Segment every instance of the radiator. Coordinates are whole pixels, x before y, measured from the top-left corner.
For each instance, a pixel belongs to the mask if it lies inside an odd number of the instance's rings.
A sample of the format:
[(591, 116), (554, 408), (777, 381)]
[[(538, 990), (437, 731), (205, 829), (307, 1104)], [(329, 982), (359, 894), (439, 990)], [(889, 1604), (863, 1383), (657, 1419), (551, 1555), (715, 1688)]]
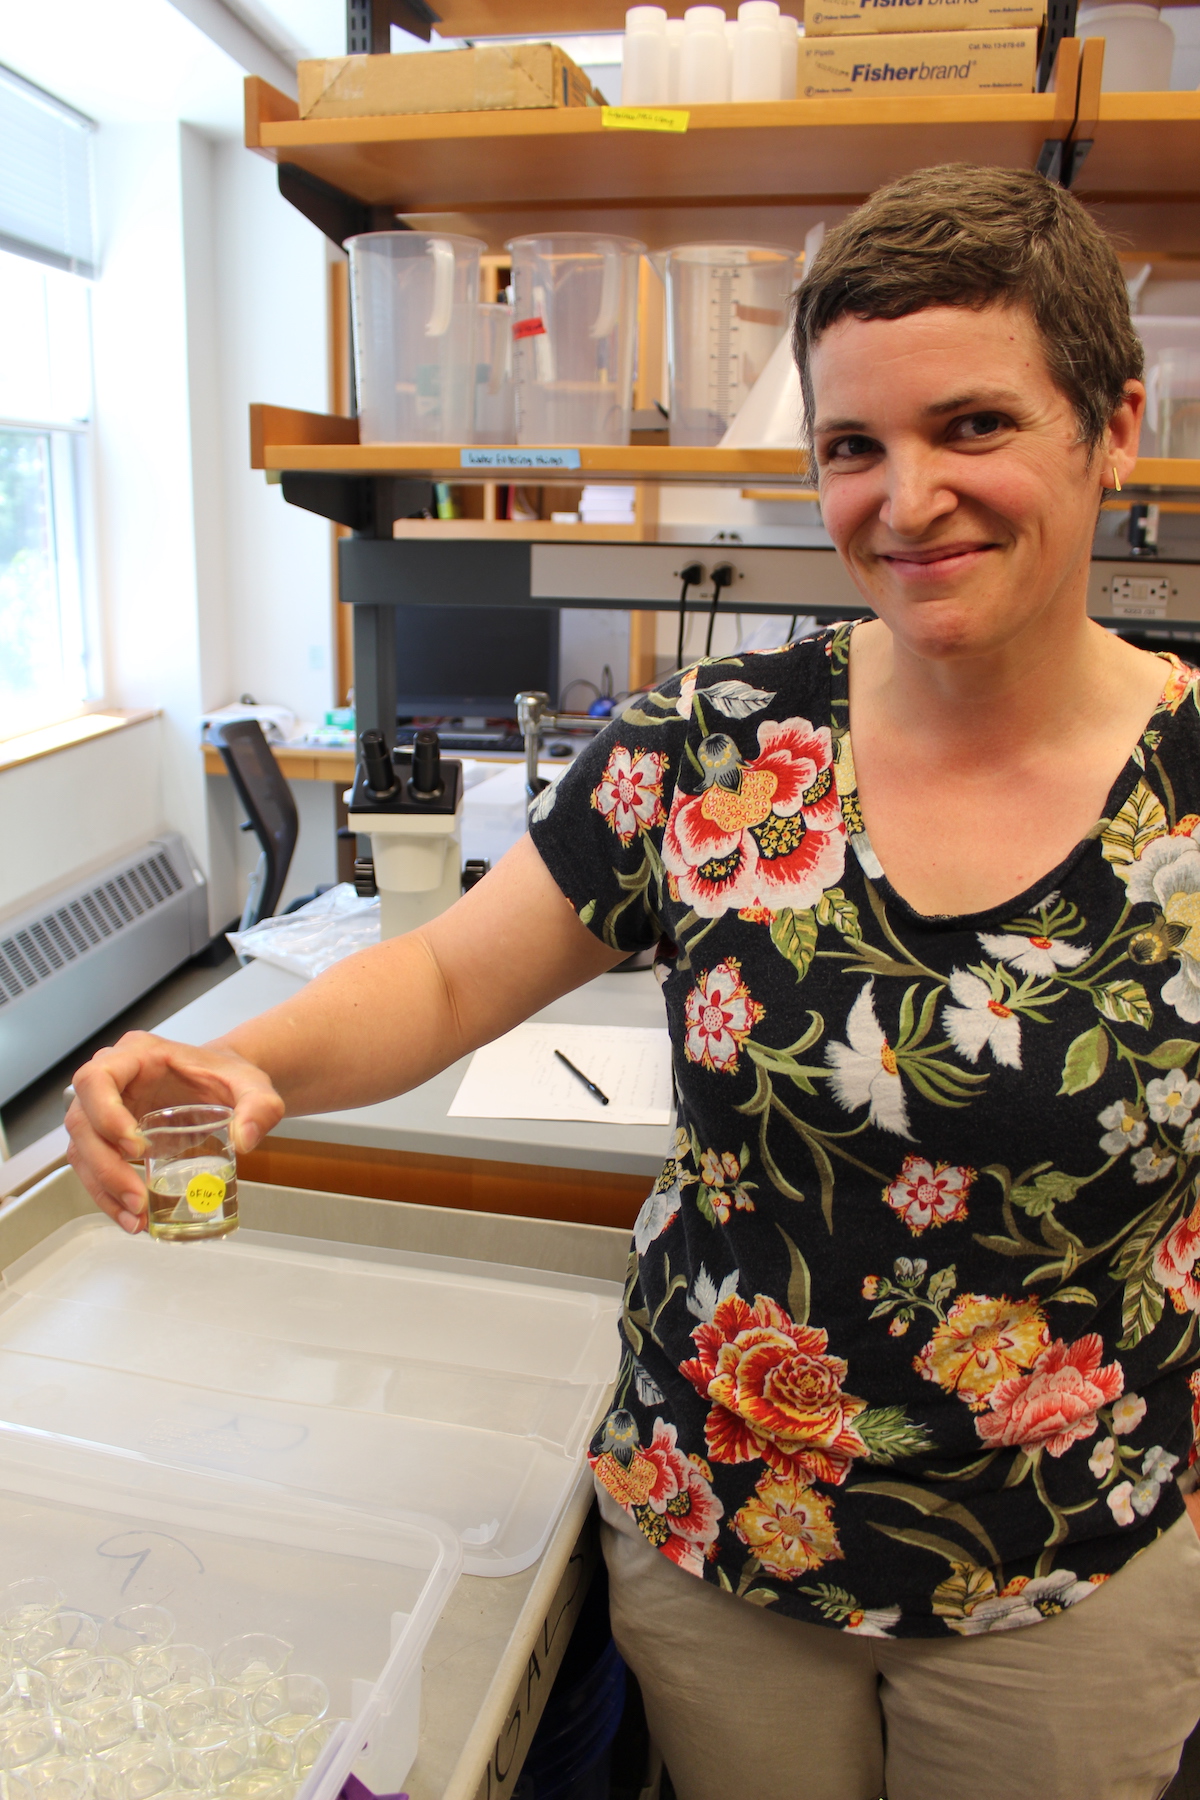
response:
[(0, 1105), (5, 1103), (203, 947), (209, 941), (206, 882), (182, 836), (172, 832), (139, 848), (86, 880), (66, 888), (25, 913), (0, 922)]

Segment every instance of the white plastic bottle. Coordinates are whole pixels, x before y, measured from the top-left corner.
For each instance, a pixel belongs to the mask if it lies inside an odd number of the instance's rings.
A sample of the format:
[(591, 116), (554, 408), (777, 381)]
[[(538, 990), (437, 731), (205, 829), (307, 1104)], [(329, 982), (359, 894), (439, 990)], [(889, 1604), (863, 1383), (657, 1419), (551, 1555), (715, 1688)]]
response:
[(796, 18), (782, 13), (779, 20), (781, 47), (780, 72), (780, 99), (791, 99), (796, 97), (798, 77), (798, 49), (799, 25)]
[(1102, 36), (1107, 40), (1101, 86), (1103, 91), (1164, 91), (1169, 89), (1175, 45), (1174, 31), (1154, 5), (1134, 3), (1103, 4), (1090, 1), (1080, 7), (1075, 34), (1080, 38)]
[(668, 104), (677, 104), (680, 99), (680, 72), (683, 41), (686, 29), (683, 19), (668, 18), (666, 30), (668, 57)]
[(729, 99), (729, 62), (725, 31), (726, 19), (722, 7), (714, 5), (697, 5), (687, 8), (684, 17), (685, 28), (680, 61), (680, 101), (685, 104), (723, 103)]
[(626, 11), (622, 72), (622, 105), (661, 106), (668, 102), (668, 65), (667, 16), (665, 8), (655, 5), (637, 5)]
[(731, 80), (731, 96), (734, 102), (776, 100), (781, 96), (781, 55), (780, 10), (776, 0), (740, 0), (736, 40)]

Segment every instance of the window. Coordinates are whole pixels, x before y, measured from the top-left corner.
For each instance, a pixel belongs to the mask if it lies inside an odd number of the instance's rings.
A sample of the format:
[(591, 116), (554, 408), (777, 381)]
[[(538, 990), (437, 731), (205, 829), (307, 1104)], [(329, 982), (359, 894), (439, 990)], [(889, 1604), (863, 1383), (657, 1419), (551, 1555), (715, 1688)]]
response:
[(99, 693), (90, 610), (90, 565), (86, 512), (92, 386), (89, 279), (93, 269), (88, 125), (77, 115), (0, 68), (0, 737), (10, 736), (76, 713)]

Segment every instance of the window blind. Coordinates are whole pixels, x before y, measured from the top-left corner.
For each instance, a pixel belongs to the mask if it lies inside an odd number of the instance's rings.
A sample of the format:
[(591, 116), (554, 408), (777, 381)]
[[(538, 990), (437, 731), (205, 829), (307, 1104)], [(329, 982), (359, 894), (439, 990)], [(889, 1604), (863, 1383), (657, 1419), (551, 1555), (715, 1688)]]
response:
[(91, 121), (61, 102), (0, 65), (0, 248), (88, 278), (96, 273), (91, 166)]

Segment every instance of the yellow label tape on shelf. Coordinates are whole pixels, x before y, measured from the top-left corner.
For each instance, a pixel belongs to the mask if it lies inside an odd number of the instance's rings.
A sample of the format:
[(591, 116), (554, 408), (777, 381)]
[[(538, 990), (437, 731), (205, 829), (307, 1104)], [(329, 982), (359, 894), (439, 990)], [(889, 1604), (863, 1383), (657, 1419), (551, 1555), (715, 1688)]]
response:
[(611, 129), (681, 133), (687, 131), (690, 114), (687, 110), (665, 109), (642, 107), (623, 107), (605, 106), (602, 110), (602, 126)]

